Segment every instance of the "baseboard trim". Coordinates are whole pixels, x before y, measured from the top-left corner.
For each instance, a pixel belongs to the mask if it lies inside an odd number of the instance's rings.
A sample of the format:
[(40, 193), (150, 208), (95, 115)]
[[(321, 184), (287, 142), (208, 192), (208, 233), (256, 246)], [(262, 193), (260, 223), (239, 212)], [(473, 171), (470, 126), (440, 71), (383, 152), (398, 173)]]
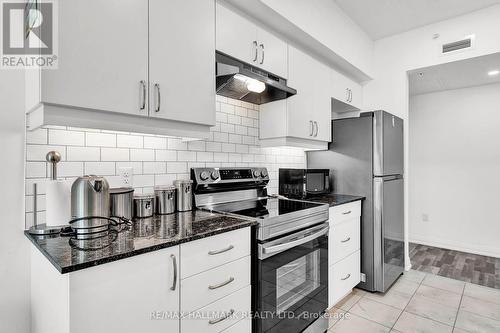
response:
[(447, 240), (440, 240), (430, 239), (416, 235), (410, 236), (409, 242), (419, 244), (447, 249), (457, 251), (475, 254), (487, 256), (491, 257), (500, 258), (500, 248), (489, 248), (487, 247), (479, 248), (472, 246), (467, 246), (467, 244), (457, 244), (456, 242)]

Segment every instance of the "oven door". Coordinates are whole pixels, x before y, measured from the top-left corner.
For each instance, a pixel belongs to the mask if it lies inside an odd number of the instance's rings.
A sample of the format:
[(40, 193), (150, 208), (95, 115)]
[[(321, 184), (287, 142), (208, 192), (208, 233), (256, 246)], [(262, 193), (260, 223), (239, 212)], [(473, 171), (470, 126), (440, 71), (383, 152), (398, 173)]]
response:
[(328, 305), (328, 224), (323, 224), (307, 229), (258, 246), (259, 258), (257, 265), (256, 298), (256, 310), (255, 331), (260, 333), (283, 332), (289, 333), (302, 332), (311, 325), (317, 330), (316, 325), (323, 326), (319, 331), (327, 330), (327, 321), (323, 315)]
[(329, 193), (329, 169), (307, 169), (305, 177), (305, 185), (306, 183), (305, 189), (307, 194), (310, 195), (324, 194)]

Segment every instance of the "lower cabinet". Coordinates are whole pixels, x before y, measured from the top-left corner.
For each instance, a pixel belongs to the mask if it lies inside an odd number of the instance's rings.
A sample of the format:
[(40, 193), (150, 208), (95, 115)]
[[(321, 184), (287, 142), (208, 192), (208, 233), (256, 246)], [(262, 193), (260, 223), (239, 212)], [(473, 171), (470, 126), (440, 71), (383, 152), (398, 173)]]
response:
[(351, 291), (360, 281), (360, 273), (361, 269), (360, 260), (360, 234), (361, 200), (330, 208), (329, 215), (330, 217), (329, 222), (330, 226), (329, 237), (329, 298), (328, 303), (330, 308), (351, 292)]
[[(250, 227), (159, 250), (61, 275), (33, 245), (31, 253), (31, 296), (33, 333), (101, 333), (116, 332), (125, 333), (146, 332), (150, 333), (209, 332), (251, 332), (251, 321), (247, 315), (251, 309), (251, 286)], [(212, 258), (208, 265), (199, 265), (191, 269), (192, 274), (183, 278), (181, 272), (183, 266), (182, 261), (202, 262), (207, 255)], [(230, 240), (234, 245), (222, 247), (221, 240)]]

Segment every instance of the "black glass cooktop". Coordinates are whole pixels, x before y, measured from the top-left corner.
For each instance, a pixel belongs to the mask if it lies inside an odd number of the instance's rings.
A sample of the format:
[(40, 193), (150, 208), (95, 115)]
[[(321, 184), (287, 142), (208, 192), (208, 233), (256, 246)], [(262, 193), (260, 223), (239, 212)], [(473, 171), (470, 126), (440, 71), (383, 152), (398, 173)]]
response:
[(248, 200), (215, 205), (210, 208), (216, 211), (241, 215), (256, 218), (268, 218), (275, 217), (295, 212), (302, 210), (321, 206), (321, 204), (301, 201), (272, 198), (265, 198), (267, 199)]

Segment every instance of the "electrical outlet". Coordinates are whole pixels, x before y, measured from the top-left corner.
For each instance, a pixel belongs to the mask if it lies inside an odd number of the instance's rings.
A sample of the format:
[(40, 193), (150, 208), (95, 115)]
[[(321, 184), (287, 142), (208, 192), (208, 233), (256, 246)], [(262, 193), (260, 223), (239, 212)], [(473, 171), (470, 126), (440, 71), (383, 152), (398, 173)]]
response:
[(424, 213), (423, 215), (422, 213), (422, 221), (424, 222), (428, 222), (429, 220), (429, 215)]
[(133, 185), (133, 168), (131, 167), (123, 167), (119, 168), (119, 173), (121, 181), (122, 186), (127, 187), (132, 187)]

